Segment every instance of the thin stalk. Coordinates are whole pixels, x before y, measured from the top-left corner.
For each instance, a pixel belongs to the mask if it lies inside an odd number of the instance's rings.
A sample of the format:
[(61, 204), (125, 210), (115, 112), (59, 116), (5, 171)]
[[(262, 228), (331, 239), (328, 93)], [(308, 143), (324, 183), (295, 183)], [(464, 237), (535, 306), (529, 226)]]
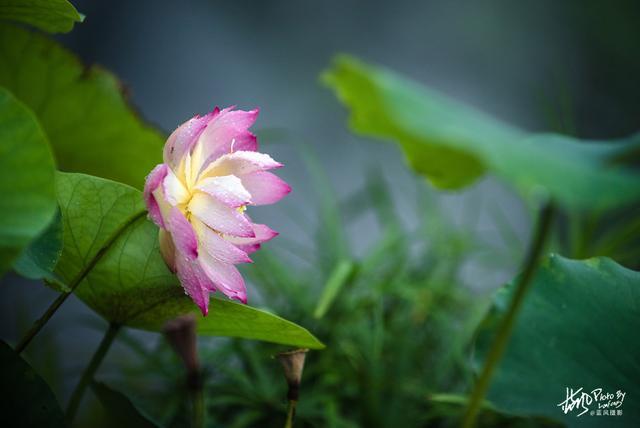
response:
[(81, 377), (71, 396), (66, 412), (66, 420), (70, 426), (75, 417), (87, 387), (93, 379), (95, 374), (111, 346), (120, 328), (119, 324), (111, 323), (97, 349)]
[(60, 294), (52, 304), (47, 309), (43, 315), (35, 322), (19, 342), (15, 349), (18, 354), (22, 353), (34, 338), (65, 301), (75, 290), (100, 260), (110, 247), (125, 229), (147, 213), (145, 211), (141, 211), (124, 224), (117, 230), (113, 234), (105, 244), (96, 254), (93, 258), (70, 284), (68, 290)]
[(541, 211), (534, 236), (523, 264), (522, 272), (516, 285), (516, 290), (506, 314), (502, 320), (485, 361), (485, 364), (472, 392), (464, 417), (462, 427), (471, 428), (475, 426), (476, 418), (490, 383), (491, 378), (505, 350), (514, 326), (516, 317), (523, 303), (528, 290), (532, 283), (533, 276), (538, 266), (551, 227), (554, 211), (554, 206), (550, 202)]
[(276, 356), (282, 365), (284, 370), (284, 374), (288, 387), (287, 397), (288, 401), (287, 415), (285, 423), (285, 428), (289, 428), (293, 427), (293, 423), (295, 416), (296, 406), (299, 399), (300, 385), (305, 360), (308, 349), (303, 348), (281, 353)]
[(292, 428), (293, 426), (293, 421), (294, 421), (297, 402), (297, 400), (289, 400), (288, 404), (287, 415), (285, 424), (284, 428)]
[(186, 369), (185, 385), (189, 394), (189, 398), (187, 405), (190, 411), (191, 423), (191, 428), (203, 428), (205, 425), (205, 405), (203, 392), (204, 382), (204, 374), (200, 366), (197, 350), (196, 320), (194, 314), (190, 314), (175, 318), (164, 324), (163, 331), (168, 342), (182, 361)]
[(194, 393), (193, 402), (193, 421), (194, 419), (193, 428), (204, 428), (204, 410), (203, 395), (202, 390)]
[(33, 339), (60, 307), (72, 292), (71, 290), (60, 294), (39, 319), (35, 321), (31, 327), (16, 346), (15, 351), (19, 354), (23, 352)]
[(206, 425), (204, 424), (205, 412), (203, 386), (203, 377), (201, 371), (189, 373), (188, 378), (189, 389), (191, 398), (191, 410), (192, 428), (202, 428)]

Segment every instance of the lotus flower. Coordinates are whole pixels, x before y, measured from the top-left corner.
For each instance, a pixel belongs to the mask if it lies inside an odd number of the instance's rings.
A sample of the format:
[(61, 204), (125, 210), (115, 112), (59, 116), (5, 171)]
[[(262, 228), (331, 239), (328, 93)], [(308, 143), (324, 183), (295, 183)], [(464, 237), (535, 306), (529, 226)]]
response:
[(268, 170), (283, 167), (268, 155), (257, 152), (257, 139), (248, 129), (256, 120), (259, 110), (245, 111), (228, 108), (219, 111), (217, 107), (205, 116), (192, 118), (173, 132), (165, 144), (162, 164), (156, 166), (147, 177), (144, 192), (145, 201), (152, 221), (160, 227), (159, 235), (161, 252), (167, 264), (177, 275), (185, 291), (199, 307), (204, 315), (208, 314), (209, 292), (219, 291), (230, 298), (246, 303), (246, 288), (242, 277), (235, 264), (251, 262), (249, 255), (278, 234), (265, 225), (253, 223), (245, 212), (247, 205), (262, 205), (275, 203), (291, 191), (289, 185)]

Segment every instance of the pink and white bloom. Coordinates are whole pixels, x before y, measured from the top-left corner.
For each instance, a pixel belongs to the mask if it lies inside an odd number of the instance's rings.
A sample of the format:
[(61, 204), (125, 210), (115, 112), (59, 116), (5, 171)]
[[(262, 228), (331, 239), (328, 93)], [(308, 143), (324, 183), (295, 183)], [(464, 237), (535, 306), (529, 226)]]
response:
[(258, 152), (256, 136), (248, 130), (257, 118), (258, 110), (247, 111), (217, 108), (202, 117), (196, 116), (183, 124), (171, 134), (164, 147), (164, 162), (153, 169), (146, 179), (144, 195), (150, 217), (160, 228), (159, 236), (161, 251), (167, 264), (177, 275), (185, 291), (199, 307), (205, 316), (208, 312), (209, 292), (220, 291), (230, 298), (246, 303), (246, 288), (242, 277), (235, 264), (251, 262), (249, 254), (259, 249), (262, 243), (278, 235), (266, 225), (253, 223), (245, 213), (247, 205), (262, 205), (275, 203), (291, 191), (290, 186), (268, 170), (283, 167), (268, 155)]

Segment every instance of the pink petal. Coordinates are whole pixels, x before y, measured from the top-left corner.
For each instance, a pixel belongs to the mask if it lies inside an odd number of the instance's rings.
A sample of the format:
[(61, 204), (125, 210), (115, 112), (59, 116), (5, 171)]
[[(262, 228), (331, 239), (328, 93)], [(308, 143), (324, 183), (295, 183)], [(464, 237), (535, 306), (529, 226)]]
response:
[(210, 162), (225, 154), (239, 150), (248, 150), (240, 146), (247, 145), (249, 150), (255, 146), (255, 135), (251, 139), (252, 134), (248, 132), (248, 128), (251, 127), (256, 120), (259, 113), (258, 109), (247, 111), (238, 110), (234, 111), (230, 107), (221, 111), (202, 134), (199, 141), (203, 148), (204, 159), (206, 159)]
[(269, 172), (263, 171), (258, 171), (242, 176), (242, 184), (247, 191), (251, 194), (251, 205), (263, 205), (272, 204), (278, 201), (291, 192), (291, 187), (285, 182), (277, 176)]
[(213, 111), (201, 117), (197, 115), (180, 126), (170, 136), (165, 145), (163, 154), (164, 162), (174, 169), (177, 169), (184, 155), (192, 149), (193, 145), (197, 142), (198, 138), (210, 122), (216, 118), (220, 114), (220, 110), (216, 107)]
[(235, 142), (233, 140), (230, 148), (230, 152), (241, 151), (257, 151), (258, 149), (257, 137), (249, 131), (244, 132), (235, 137)]
[(196, 189), (200, 190), (212, 196), (230, 207), (235, 208), (248, 204), (251, 200), (251, 194), (243, 187), (242, 182), (237, 176), (229, 175), (225, 176), (210, 177), (200, 180), (196, 186)]
[(168, 224), (167, 224), (170, 214), (172, 206), (170, 204), (166, 199), (164, 192), (163, 186), (162, 184), (152, 191), (152, 195), (154, 198), (156, 203), (159, 210), (159, 213), (163, 223), (163, 227), (166, 229), (168, 228)]
[(214, 289), (214, 285), (202, 269), (197, 259), (189, 259), (182, 257), (177, 257), (176, 260), (177, 275), (183, 288), (200, 309), (204, 317), (208, 314), (209, 291)]
[(172, 272), (176, 273), (176, 248), (170, 233), (166, 230), (160, 227), (159, 232), (159, 237), (160, 251), (166, 264)]
[(231, 143), (220, 148), (207, 156), (200, 166), (200, 173), (204, 170), (214, 161), (223, 155), (232, 153), (238, 151), (257, 151), (258, 149), (257, 137), (249, 131), (247, 131), (231, 139)]
[(168, 169), (166, 164), (159, 164), (150, 172), (146, 179), (143, 196), (149, 213), (150, 219), (157, 225), (164, 228), (165, 227), (157, 200), (153, 194), (153, 191), (160, 185), (167, 174)]
[(279, 234), (264, 224), (259, 224), (253, 223), (252, 227), (256, 237), (250, 238), (245, 238), (225, 235), (225, 239), (235, 245), (248, 254), (250, 254), (256, 251), (260, 248), (260, 244), (269, 241)]
[(200, 255), (204, 251), (213, 258), (221, 262), (235, 264), (252, 262), (246, 253), (238, 248), (230, 242), (226, 240), (213, 230), (200, 221), (192, 219), (194, 229), (199, 241)]
[(189, 203), (188, 209), (192, 214), (211, 228), (222, 233), (243, 237), (254, 237), (255, 235), (249, 221), (244, 214), (233, 208), (231, 208), (214, 198), (204, 193), (196, 192)]
[(236, 151), (236, 152), (224, 155), (212, 163), (201, 172), (201, 177), (228, 175), (235, 175), (241, 177), (252, 172), (261, 171), (282, 167), (283, 165), (273, 159), (268, 155), (263, 153), (247, 151)]
[(178, 259), (184, 258), (195, 259), (198, 255), (198, 242), (193, 228), (189, 222), (179, 209), (174, 206), (171, 210), (168, 225), (168, 229), (171, 234), (177, 252), (176, 257)]
[(235, 107), (228, 107), (220, 111), (220, 114), (215, 119), (215, 125), (221, 127), (226, 126), (241, 130), (246, 130), (254, 124), (259, 114), (259, 110), (258, 108), (248, 111), (238, 110), (234, 110)]
[(224, 263), (216, 260), (204, 253), (199, 257), (200, 265), (210, 280), (214, 283), (216, 288), (228, 297), (239, 301), (243, 303), (247, 303), (246, 289), (244, 281), (240, 273), (233, 264)]

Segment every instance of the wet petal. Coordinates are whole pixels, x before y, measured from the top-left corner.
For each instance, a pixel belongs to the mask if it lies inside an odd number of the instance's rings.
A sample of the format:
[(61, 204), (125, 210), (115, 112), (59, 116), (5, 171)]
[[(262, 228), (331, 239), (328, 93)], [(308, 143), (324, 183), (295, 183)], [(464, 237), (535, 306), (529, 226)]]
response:
[(166, 199), (162, 185), (155, 189), (152, 193), (158, 206), (160, 213), (162, 220), (163, 218), (164, 228), (168, 228), (167, 223), (170, 213), (172, 207)]
[[(251, 150), (255, 145), (255, 137), (251, 138), (252, 134), (248, 130), (256, 120), (259, 113), (258, 109), (249, 111), (235, 110), (228, 108), (221, 111), (201, 135), (198, 141), (198, 145), (202, 147), (203, 156), (201, 160), (210, 162), (225, 154), (235, 151), (242, 150)], [(242, 148), (245, 144), (248, 148)]]
[(199, 254), (205, 252), (213, 258), (221, 262), (235, 264), (252, 262), (246, 253), (225, 239), (213, 230), (200, 221), (192, 218), (193, 225), (199, 244)]
[(234, 138), (231, 142), (230, 152), (243, 151), (257, 151), (258, 149), (257, 137), (252, 133), (248, 131), (239, 135)]
[(199, 149), (200, 145), (195, 146), (198, 151), (198, 158), (200, 167), (199, 172), (202, 173), (212, 163), (224, 154), (229, 154), (238, 151), (257, 151), (258, 147), (257, 139), (255, 135), (248, 131), (232, 139), (230, 145), (223, 148), (209, 155), (206, 159), (202, 161), (204, 155), (202, 153)]
[(183, 288), (200, 309), (204, 316), (208, 315), (209, 292), (214, 290), (215, 286), (204, 272), (197, 259), (190, 259), (183, 257), (176, 257), (176, 263), (177, 275)]
[(231, 175), (226, 176), (221, 176), (204, 178), (198, 182), (195, 188), (214, 197), (229, 207), (236, 208), (248, 204), (251, 200), (251, 194), (243, 187), (242, 182), (238, 177)]
[(185, 185), (176, 175), (170, 168), (163, 182), (163, 188), (166, 199), (171, 205), (175, 206), (187, 202), (190, 196), (190, 194)]
[(226, 234), (243, 237), (255, 237), (254, 233), (250, 223), (244, 214), (235, 209), (228, 206), (207, 194), (198, 191), (192, 198), (188, 206), (188, 210), (197, 218), (213, 229)]
[(170, 233), (166, 230), (160, 227), (159, 232), (159, 237), (160, 251), (166, 264), (172, 272), (176, 273), (176, 248)]
[(171, 210), (168, 225), (168, 229), (171, 234), (177, 253), (175, 258), (184, 258), (195, 259), (198, 255), (198, 242), (193, 227), (179, 209), (174, 206)]
[(164, 223), (158, 202), (152, 192), (159, 187), (166, 175), (168, 170), (167, 166), (164, 164), (159, 164), (150, 172), (146, 179), (143, 195), (149, 214), (150, 219), (157, 225), (160, 227), (165, 227)]
[(235, 245), (240, 249), (244, 251), (248, 254), (250, 254), (256, 251), (260, 248), (260, 244), (270, 240), (277, 236), (279, 234), (264, 224), (259, 224), (253, 223), (252, 226), (255, 236), (252, 238), (245, 238), (225, 235), (225, 239)]
[(232, 264), (224, 263), (216, 260), (205, 253), (199, 259), (200, 265), (208, 277), (215, 285), (216, 289), (220, 291), (228, 297), (239, 301), (243, 303), (247, 302), (245, 283), (238, 269)]
[(191, 150), (203, 131), (207, 127), (208, 123), (215, 119), (221, 113), (217, 107), (213, 111), (201, 117), (196, 116), (184, 123), (173, 132), (168, 139), (165, 145), (163, 154), (164, 162), (170, 167), (176, 170), (180, 164), (185, 154)]
[(291, 187), (284, 181), (277, 176), (269, 172), (263, 171), (256, 171), (242, 177), (242, 184), (247, 191), (251, 194), (251, 205), (263, 205), (272, 204), (278, 201), (291, 192)]
[(208, 166), (200, 175), (201, 178), (212, 176), (233, 175), (241, 177), (244, 175), (259, 171), (263, 171), (282, 167), (283, 165), (273, 159), (268, 155), (263, 153), (247, 151), (238, 151), (236, 152), (224, 155)]

